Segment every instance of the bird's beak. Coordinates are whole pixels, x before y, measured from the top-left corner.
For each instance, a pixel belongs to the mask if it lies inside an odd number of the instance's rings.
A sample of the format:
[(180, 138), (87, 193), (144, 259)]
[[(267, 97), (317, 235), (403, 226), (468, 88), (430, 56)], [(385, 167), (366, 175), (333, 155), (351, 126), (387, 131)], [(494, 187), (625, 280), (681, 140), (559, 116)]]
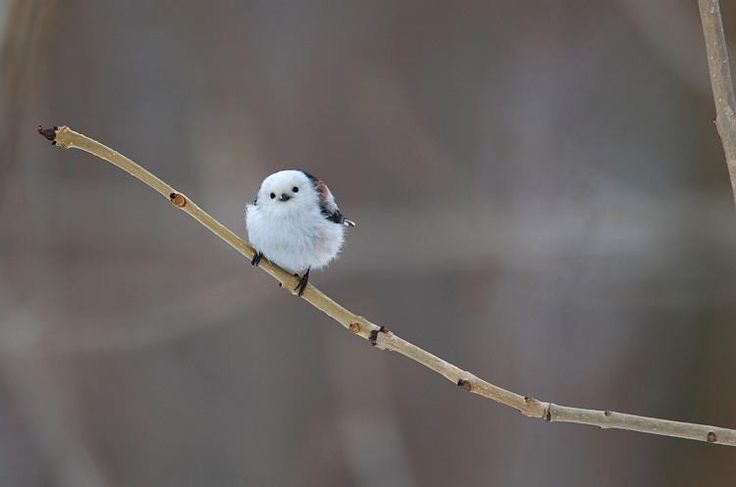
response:
[(279, 202), (280, 201), (284, 202), (289, 200), (290, 198), (290, 196), (284, 193), (282, 193), (279, 198)]

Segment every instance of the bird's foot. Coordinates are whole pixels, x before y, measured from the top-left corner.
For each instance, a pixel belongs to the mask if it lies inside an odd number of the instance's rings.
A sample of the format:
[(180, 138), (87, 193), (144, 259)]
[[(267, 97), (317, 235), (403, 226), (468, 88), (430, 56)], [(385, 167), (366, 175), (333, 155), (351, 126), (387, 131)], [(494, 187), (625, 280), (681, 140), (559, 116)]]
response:
[(297, 295), (300, 297), (302, 296), (307, 285), (309, 280), (310, 268), (308, 268), (306, 272), (301, 276), (299, 281), (297, 285), (294, 289), (294, 291), (297, 291)]
[(256, 266), (258, 266), (261, 260), (264, 256), (265, 255), (261, 252), (257, 252), (253, 257), (251, 261), (251, 265)]

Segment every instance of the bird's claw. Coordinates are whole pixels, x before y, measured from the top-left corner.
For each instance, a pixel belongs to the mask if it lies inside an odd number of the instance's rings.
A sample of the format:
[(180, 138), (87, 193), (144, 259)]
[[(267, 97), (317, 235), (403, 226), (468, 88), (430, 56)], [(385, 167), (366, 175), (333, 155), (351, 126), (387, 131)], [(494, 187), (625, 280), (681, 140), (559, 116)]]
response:
[(310, 269), (306, 269), (308, 270), (301, 276), (297, 285), (294, 289), (294, 291), (296, 291), (298, 296), (300, 297), (302, 296), (307, 285), (309, 280)]
[(264, 256), (265, 255), (261, 252), (257, 252), (253, 257), (251, 261), (251, 265), (256, 266), (258, 266), (261, 260)]

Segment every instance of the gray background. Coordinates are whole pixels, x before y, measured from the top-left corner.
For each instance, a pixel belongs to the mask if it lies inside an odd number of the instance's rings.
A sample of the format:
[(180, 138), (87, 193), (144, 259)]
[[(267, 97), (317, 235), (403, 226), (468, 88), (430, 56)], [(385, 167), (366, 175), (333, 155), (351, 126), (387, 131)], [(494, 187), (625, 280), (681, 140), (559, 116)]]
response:
[[(509, 409), (461, 392), (435, 374), (396, 355), (375, 351), (305, 303), (278, 290), (275, 283), (156, 194), (105, 163), (81, 152), (54, 150), (34, 133), (36, 123), (70, 125), (139, 161), (243, 236), (243, 206), (267, 174), (285, 167), (307, 168), (328, 182), (347, 215), (358, 222), (339, 261), (312, 281), (344, 305), (496, 384), (554, 402), (735, 427), (736, 216), (715, 127), (704, 49), (695, 2), (682, 0), (517, 2), (434, 1), (63, 1), (0, 1), (2, 37), (0, 151), (0, 486), (232, 486), (507, 486), (732, 485), (736, 472), (736, 450), (689, 441), (530, 420)], [(722, 1), (730, 41), (736, 41), (736, 8)]]

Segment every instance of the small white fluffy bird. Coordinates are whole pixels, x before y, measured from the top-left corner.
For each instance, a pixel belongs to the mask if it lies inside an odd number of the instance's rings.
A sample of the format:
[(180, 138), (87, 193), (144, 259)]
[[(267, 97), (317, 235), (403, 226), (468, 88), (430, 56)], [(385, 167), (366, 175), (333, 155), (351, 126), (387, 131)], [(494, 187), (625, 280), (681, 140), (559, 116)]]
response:
[(254, 203), (246, 205), (246, 224), (250, 243), (258, 251), (251, 263), (257, 266), (263, 256), (301, 278), (295, 290), (301, 296), (308, 283), (310, 270), (324, 267), (336, 257), (342, 247), (345, 228), (355, 226), (354, 222), (344, 217), (328, 187), (320, 180), (303, 170), (282, 170), (267, 177), (262, 183)]

